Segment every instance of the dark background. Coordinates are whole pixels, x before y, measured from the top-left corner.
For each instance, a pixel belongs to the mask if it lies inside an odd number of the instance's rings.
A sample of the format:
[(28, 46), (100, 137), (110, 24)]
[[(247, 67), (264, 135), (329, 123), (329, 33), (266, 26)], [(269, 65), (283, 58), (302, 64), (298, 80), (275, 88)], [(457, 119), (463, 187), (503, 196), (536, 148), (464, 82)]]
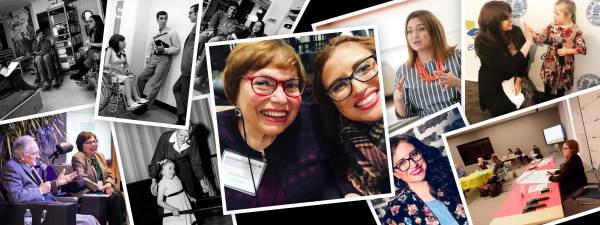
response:
[[(300, 224), (304, 225), (313, 224), (344, 224), (373, 225), (377, 224), (366, 201), (356, 201), (352, 202), (313, 206), (251, 213), (236, 214), (237, 225), (264, 224), (262, 225), (275, 224)], [(387, 2), (390, 0), (311, 0), (300, 20), (295, 30), (296, 33), (313, 31), (311, 25), (314, 23)], [(563, 223), (564, 224), (594, 224), (593, 220), (600, 218), (600, 211), (586, 216)]]

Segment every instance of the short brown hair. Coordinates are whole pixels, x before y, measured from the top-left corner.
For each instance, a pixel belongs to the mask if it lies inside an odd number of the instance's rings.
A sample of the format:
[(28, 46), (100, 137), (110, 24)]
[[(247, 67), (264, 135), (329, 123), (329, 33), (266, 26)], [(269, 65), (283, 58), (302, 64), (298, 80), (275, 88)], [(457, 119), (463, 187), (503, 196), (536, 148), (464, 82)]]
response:
[(326, 131), (331, 134), (335, 133), (334, 130), (338, 129), (339, 117), (339, 112), (333, 103), (329, 98), (322, 79), (324, 66), (329, 59), (336, 48), (342, 44), (347, 43), (355, 43), (359, 44), (374, 54), (376, 53), (375, 39), (372, 37), (354, 36), (350, 36), (342, 35), (329, 40), (328, 44), (320, 50), (314, 61), (314, 72), (315, 74), (313, 82), (313, 94), (316, 101), (319, 105), (320, 110), (323, 121), (328, 121), (324, 123), (326, 127)]
[(93, 137), (93, 138), (97, 139), (96, 135), (93, 132), (89, 131), (82, 131), (77, 137), (75, 143), (76, 141), (76, 144), (78, 151), (82, 151), (83, 149), (83, 144), (89, 139)]
[(255, 71), (269, 66), (273, 66), (282, 69), (296, 69), (299, 81), (304, 83), (306, 79), (305, 71), (302, 63), (295, 49), (282, 40), (266, 40), (255, 42), (238, 44), (229, 55), (227, 58), (225, 68), (221, 74), (224, 84), (225, 93), (230, 102), (235, 105), (239, 91), (239, 86), (243, 75), (250, 71)]
[(569, 149), (573, 151), (573, 154), (577, 154), (579, 150), (579, 147), (577, 141), (573, 140), (568, 140), (563, 144), (566, 144), (569, 148)]
[[(417, 18), (422, 22), (431, 38), (433, 47), (433, 55), (436, 59), (440, 59), (444, 61), (451, 57), (454, 54), (455, 46), (449, 46), (447, 42), (444, 29), (440, 21), (430, 12), (426, 10), (417, 10), (410, 13), (406, 19), (405, 24), (405, 28), (406, 28), (410, 19)], [(407, 46), (408, 46), (409, 58), (407, 62), (407, 67), (413, 67), (416, 61), (417, 57), (416, 51), (411, 48), (408, 38), (405, 38)], [(405, 37), (409, 34), (405, 31)]]

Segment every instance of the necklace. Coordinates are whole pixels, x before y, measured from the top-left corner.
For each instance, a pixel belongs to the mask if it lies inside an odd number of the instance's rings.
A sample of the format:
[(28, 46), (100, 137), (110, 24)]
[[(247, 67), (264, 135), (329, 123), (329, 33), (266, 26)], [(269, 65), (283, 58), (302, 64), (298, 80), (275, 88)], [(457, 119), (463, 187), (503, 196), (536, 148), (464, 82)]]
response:
[[(420, 78), (426, 82), (432, 82), (438, 79), (437, 78), (437, 77), (428, 73), (423, 64), (419, 58), (417, 58), (416, 61), (415, 66), (420, 77)], [(436, 59), (436, 69), (441, 70), (444, 68), (444, 62), (440, 59)]]

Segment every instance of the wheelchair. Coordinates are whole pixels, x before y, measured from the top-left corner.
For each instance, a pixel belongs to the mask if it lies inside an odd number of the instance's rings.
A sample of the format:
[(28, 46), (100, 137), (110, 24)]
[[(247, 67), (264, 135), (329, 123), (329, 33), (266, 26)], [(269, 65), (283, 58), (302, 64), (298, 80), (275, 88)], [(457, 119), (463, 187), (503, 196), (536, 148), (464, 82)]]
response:
[(125, 96), (123, 92), (123, 86), (119, 83), (115, 72), (104, 70), (102, 81), (98, 113), (106, 109), (106, 107), (110, 105), (109, 112), (109, 116), (117, 118), (119, 115), (119, 109), (122, 105), (125, 110)]
[[(91, 58), (89, 68), (90, 68), (84, 76), (83, 76), (81, 81), (77, 81), (77, 85), (82, 86), (86, 86), (88, 90), (94, 91), (92, 93), (95, 97), (96, 91), (95, 93), (96, 88), (98, 85), (99, 69), (100, 63), (100, 52), (92, 51), (94, 52), (87, 52), (91, 50), (87, 47), (81, 47), (79, 52), (83, 52), (84, 56), (81, 57), (86, 57), (86, 55), (90, 54)], [(84, 65), (87, 66), (89, 65)]]
[[(55, 78), (59, 85), (62, 84), (63, 80), (63, 72), (58, 55), (57, 51), (53, 48), (52, 47), (49, 53), (52, 58), (54, 71), (55, 71)], [(42, 87), (43, 85), (40, 79), (41, 75), (39, 69), (38, 71), (38, 66), (36, 60), (34, 59), (38, 56), (34, 54), (33, 57), (32, 63), (33, 67), (33, 71), (35, 71), (36, 77), (34, 84), (35, 87)]]

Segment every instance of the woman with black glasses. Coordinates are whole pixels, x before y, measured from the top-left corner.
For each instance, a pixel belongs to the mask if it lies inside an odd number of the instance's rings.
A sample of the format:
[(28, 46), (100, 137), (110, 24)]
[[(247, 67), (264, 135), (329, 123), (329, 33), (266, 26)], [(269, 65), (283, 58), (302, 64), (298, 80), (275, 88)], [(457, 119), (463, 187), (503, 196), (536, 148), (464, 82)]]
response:
[(460, 50), (453, 46), (449, 46), (446, 40), (444, 29), (441, 23), (431, 12), (424, 10), (419, 10), (411, 13), (407, 18), (405, 24), (405, 31), (406, 43), (409, 55), (407, 62), (400, 66), (396, 72), (395, 87), (393, 95), (396, 115), (400, 118), (406, 118), (415, 116), (424, 117), (460, 102), (461, 84), (460, 78), (461, 74), (461, 65)]
[(330, 40), (328, 44), (319, 52), (315, 60), (314, 97), (319, 104), (322, 118), (325, 127), (330, 136), (338, 136), (345, 150), (342, 154), (337, 155), (345, 160), (341, 165), (346, 165), (347, 169), (344, 175), (352, 184), (355, 194), (368, 195), (386, 193), (390, 193), (390, 184), (386, 153), (383, 118), (383, 101), (381, 88), (379, 80), (375, 43), (373, 37), (345, 36), (340, 36)]
[(468, 224), (467, 219), (451, 169), (449, 162), (440, 149), (426, 145), (414, 137), (410, 136), (400, 136), (389, 139), (392, 151), (394, 183), (397, 189), (395, 198), (388, 202), (384, 219), (387, 224), (428, 224), (461, 225)]
[[(223, 173), (222, 178), (225, 188), (226, 209), (233, 210), (311, 201), (322, 199), (328, 171), (326, 164), (327, 159), (325, 143), (311, 112), (311, 105), (302, 102), (302, 95), (305, 85), (306, 74), (302, 63), (294, 48), (280, 40), (268, 40), (256, 42), (237, 44), (227, 58), (225, 68), (221, 75), (224, 82), (225, 94), (235, 109), (217, 113), (219, 140), (222, 157), (221, 165), (237, 167), (240, 171), (247, 171), (246, 175)], [(250, 170), (249, 168), (265, 168)]]

